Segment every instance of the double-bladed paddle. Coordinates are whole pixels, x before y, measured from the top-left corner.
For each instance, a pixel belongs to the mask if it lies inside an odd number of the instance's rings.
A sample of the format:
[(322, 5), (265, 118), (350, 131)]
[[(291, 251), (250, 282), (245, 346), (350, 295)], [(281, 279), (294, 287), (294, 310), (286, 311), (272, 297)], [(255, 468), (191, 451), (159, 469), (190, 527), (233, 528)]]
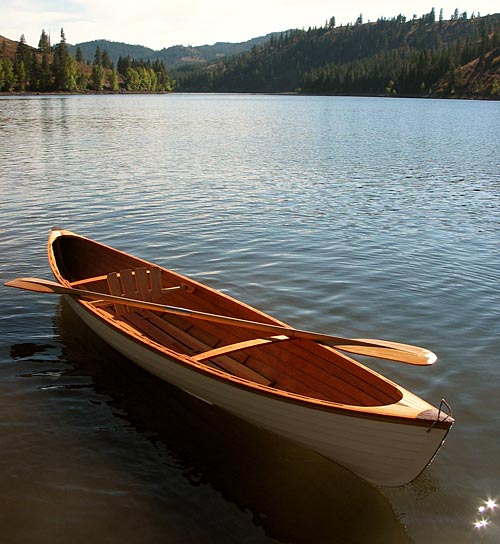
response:
[(53, 281), (35, 278), (18, 278), (3, 283), (7, 286), (37, 292), (44, 293), (68, 295), (80, 298), (96, 299), (103, 301), (173, 314), (191, 318), (275, 333), (280, 333), (292, 338), (310, 339), (342, 351), (415, 365), (425, 366), (434, 364), (438, 357), (429, 350), (415, 346), (382, 340), (362, 339), (353, 339), (323, 334), (271, 324), (252, 321), (155, 303), (118, 296), (67, 287)]

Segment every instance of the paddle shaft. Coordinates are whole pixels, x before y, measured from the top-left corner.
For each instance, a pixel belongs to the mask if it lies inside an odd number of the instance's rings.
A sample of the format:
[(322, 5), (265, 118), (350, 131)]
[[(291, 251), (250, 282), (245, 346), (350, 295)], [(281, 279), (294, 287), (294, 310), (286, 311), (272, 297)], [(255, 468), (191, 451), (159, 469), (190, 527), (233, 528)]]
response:
[[(87, 298), (129, 306), (156, 311), (160, 311), (171, 314), (197, 319), (258, 330), (274, 333), (280, 333), (285, 334), (290, 337), (310, 339), (310, 340), (334, 342), (345, 344), (373, 347), (374, 343), (355, 340), (281, 326), (204, 312), (178, 307), (139, 300), (120, 296), (112, 295), (74, 288), (66, 287), (60, 284), (43, 279), (43, 284), (51, 288), (51, 291), (43, 291), (57, 294), (61, 294), (73, 296), (80, 298)], [(37, 285), (43, 286), (37, 279)]]
[(259, 330), (267, 332), (284, 334), (292, 338), (301, 338), (316, 341), (335, 346), (339, 349), (352, 352), (351, 346), (357, 346), (361, 348), (360, 353), (364, 355), (391, 359), (409, 364), (424, 365), (433, 364), (436, 359), (435, 355), (427, 350), (418, 347), (384, 341), (379, 342), (369, 340), (353, 339), (329, 335), (277, 325), (259, 322), (193, 310), (185, 308), (166, 305), (102, 293), (67, 287), (52, 281), (35, 278), (19, 278), (4, 283), (8, 286), (38, 292), (67, 295), (82, 298), (87, 298), (172, 314), (190, 318)]

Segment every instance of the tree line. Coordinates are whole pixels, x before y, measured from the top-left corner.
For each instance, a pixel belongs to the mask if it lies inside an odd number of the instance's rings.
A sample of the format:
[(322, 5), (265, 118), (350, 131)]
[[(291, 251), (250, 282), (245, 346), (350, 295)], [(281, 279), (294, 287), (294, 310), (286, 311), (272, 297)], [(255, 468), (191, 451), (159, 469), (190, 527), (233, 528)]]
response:
[(433, 7), (432, 12), (407, 20), (403, 15), (366, 24), (361, 13), (355, 23), (337, 27), (335, 16), (328, 19), (323, 26), (273, 35), (267, 42), (254, 46), (251, 50), (216, 62), (182, 66), (169, 74), (162, 60), (145, 60), (120, 56), (115, 67), (106, 50), (96, 47), (93, 63), (84, 61), (81, 49), (77, 46), (74, 57), (70, 52), (62, 28), (60, 43), (53, 46), (43, 30), (37, 49), (28, 46), (23, 35), (13, 51), (7, 51), (5, 40), (0, 45), (0, 91), (14, 92), (81, 91), (129, 91), (156, 92), (176, 90), (198, 92), (285, 92), (417, 96), (471, 96), (500, 98), (500, 14), (482, 17), (478, 14), (469, 15), (456, 9), (449, 20), (445, 20), (441, 9), (438, 17)]
[(61, 40), (53, 47), (49, 37), (43, 29), (37, 49), (28, 46), (23, 34), (17, 44), (14, 57), (9, 56), (5, 39), (0, 46), (0, 92), (37, 92), (108, 91), (117, 92), (121, 90), (155, 92), (171, 91), (173, 87), (171, 79), (162, 61), (145, 61), (128, 58), (124, 59), (120, 58), (116, 66), (111, 62), (107, 51), (96, 48), (94, 60), (91, 64), (84, 61), (81, 49), (77, 48), (75, 56), (70, 53), (63, 29), (61, 29)]
[(428, 95), (451, 96), (465, 83), (469, 62), (476, 60), (475, 69), (487, 70), (487, 76), (474, 78), (474, 87), (470, 92), (480, 95), (500, 96), (500, 14), (483, 17), (455, 10), (450, 19), (445, 21), (441, 10), (439, 17), (433, 8), (430, 13), (408, 20), (402, 15), (388, 19), (382, 18), (372, 23), (363, 23), (362, 15), (352, 24), (336, 27), (335, 17), (329, 18), (323, 27), (287, 32), (248, 52), (209, 66), (180, 68), (173, 73), (179, 90), (189, 91), (278, 92), (299, 91), (309, 93), (353, 94)]

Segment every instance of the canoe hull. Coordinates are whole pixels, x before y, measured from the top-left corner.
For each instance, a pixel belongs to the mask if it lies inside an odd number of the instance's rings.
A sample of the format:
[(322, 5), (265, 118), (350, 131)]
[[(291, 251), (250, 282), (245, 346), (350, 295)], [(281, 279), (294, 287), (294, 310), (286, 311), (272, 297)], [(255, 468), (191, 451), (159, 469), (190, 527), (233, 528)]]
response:
[(410, 425), (395, 418), (385, 418), (357, 412), (340, 412), (327, 406), (313, 405), (298, 396), (287, 398), (265, 393), (199, 370), (148, 348), (110, 325), (80, 302), (71, 297), (66, 297), (71, 307), (94, 332), (119, 352), (147, 371), (200, 399), (217, 406), (259, 427), (290, 439), (341, 465), (374, 484), (388, 486), (400, 486), (412, 481), (426, 468), (443, 442), (450, 428), (434, 428), (429, 432), (432, 422), (425, 425)]

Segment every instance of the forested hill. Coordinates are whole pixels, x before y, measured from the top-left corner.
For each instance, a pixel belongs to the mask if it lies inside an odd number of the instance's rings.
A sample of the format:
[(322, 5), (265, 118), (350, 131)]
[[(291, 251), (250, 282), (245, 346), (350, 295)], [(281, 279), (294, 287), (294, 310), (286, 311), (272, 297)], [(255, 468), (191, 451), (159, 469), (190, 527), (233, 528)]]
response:
[(217, 61), (223, 58), (233, 56), (249, 50), (253, 47), (261, 45), (269, 40), (274, 36), (279, 36), (280, 31), (239, 43), (218, 42), (212, 45), (192, 46), (175, 45), (158, 51), (142, 46), (104, 40), (96, 40), (68, 46), (70, 53), (76, 55), (77, 50), (80, 49), (84, 60), (92, 62), (98, 46), (101, 51), (107, 50), (112, 63), (117, 64), (120, 57), (122, 58), (141, 59), (145, 61), (154, 61), (159, 60), (165, 63), (169, 70), (184, 64), (198, 64)]
[(43, 29), (37, 49), (28, 45), (23, 34), (17, 43), (0, 36), (0, 92), (15, 93), (34, 92), (38, 93), (51, 92), (120, 92), (124, 91), (139, 92), (169, 92), (174, 89), (165, 65), (161, 60), (126, 59), (119, 59), (118, 66), (113, 65), (107, 51), (96, 48), (93, 63), (85, 62), (81, 50), (77, 49), (75, 57), (70, 53), (63, 29), (61, 29), (61, 40), (57, 45), (51, 45), (49, 36)]
[(457, 9), (450, 20), (437, 19), (434, 9), (428, 14), (408, 20), (401, 16), (364, 24), (361, 15), (355, 24), (337, 27), (333, 16), (324, 27), (305, 30), (289, 31), (250, 51), (217, 63), (198, 67), (183, 67), (172, 74), (177, 81), (177, 90), (188, 91), (251, 92), (284, 92), (299, 91), (309, 93), (380, 95), (500, 98), (500, 14), (468, 17), (466, 13), (459, 14)]

